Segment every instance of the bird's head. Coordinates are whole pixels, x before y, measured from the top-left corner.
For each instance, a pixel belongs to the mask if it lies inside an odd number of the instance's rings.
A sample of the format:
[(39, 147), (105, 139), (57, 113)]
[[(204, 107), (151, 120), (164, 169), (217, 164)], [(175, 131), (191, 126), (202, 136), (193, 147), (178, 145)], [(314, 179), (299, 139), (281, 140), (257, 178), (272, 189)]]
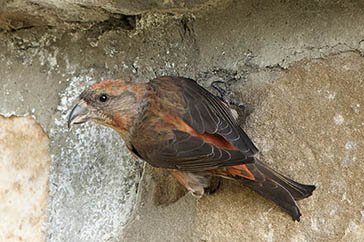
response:
[(128, 131), (130, 125), (135, 116), (143, 94), (144, 92), (142, 84), (131, 83), (120, 80), (104, 80), (91, 86), (80, 95), (78, 102), (71, 111), (68, 117), (68, 125), (69, 129), (73, 124), (79, 124), (90, 120), (105, 126), (111, 127), (120, 133), (121, 132)]

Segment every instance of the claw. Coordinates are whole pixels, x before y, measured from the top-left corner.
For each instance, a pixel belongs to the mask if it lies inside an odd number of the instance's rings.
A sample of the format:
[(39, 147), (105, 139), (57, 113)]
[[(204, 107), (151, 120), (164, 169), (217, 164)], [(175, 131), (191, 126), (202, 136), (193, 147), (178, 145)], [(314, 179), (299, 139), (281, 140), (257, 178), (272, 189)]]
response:
[(233, 105), (242, 110), (245, 110), (246, 108), (246, 106), (241, 103), (240, 103), (234, 99), (228, 97), (227, 93), (226, 95), (226, 90), (219, 86), (218, 84), (224, 83), (225, 84), (226, 82), (222, 80), (216, 80), (218, 81), (213, 81), (211, 84), (212, 87), (218, 91), (220, 95), (219, 98), (226, 103)]
[(217, 84), (224, 83), (225, 85), (225, 81), (219, 80), (216, 81), (213, 81), (211, 84), (212, 87), (216, 89), (219, 93), (220, 94), (220, 98), (222, 98), (226, 96), (226, 91)]
[(204, 194), (209, 195), (211, 195), (217, 192), (219, 189), (221, 185), (221, 181), (219, 179), (217, 186), (215, 188), (211, 188), (211, 186), (210, 186), (206, 188), (204, 188)]

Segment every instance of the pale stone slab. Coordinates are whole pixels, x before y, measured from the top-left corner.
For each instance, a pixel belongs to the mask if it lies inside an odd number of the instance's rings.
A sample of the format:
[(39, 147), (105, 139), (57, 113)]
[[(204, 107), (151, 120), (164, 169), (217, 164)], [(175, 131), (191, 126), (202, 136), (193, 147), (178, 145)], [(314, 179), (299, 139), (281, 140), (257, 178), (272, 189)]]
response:
[(282, 173), (302, 183), (318, 185), (311, 197), (298, 202), (302, 213), (301, 222), (295, 222), (276, 205), (236, 183), (224, 181), (221, 191), (212, 196), (207, 196), (199, 201), (197, 209), (197, 226), (196, 241), (326, 241), (362, 241), (364, 234), (364, 190), (362, 189), (364, 181), (364, 118), (363, 114), (364, 100), (364, 60), (360, 55), (349, 52), (321, 59), (301, 61), (292, 66), (282, 77), (263, 87), (242, 88), (240, 92), (256, 102), (255, 109), (248, 119), (246, 130), (261, 150), (261, 158)]
[(0, 218), (0, 241), (4, 242), (21, 241), (33, 241), (31, 242), (45, 241), (45, 237), (47, 217), (48, 182), (50, 158), (48, 154), (48, 149), (49, 139), (40, 126), (32, 117), (14, 117), (6, 118), (0, 115)]

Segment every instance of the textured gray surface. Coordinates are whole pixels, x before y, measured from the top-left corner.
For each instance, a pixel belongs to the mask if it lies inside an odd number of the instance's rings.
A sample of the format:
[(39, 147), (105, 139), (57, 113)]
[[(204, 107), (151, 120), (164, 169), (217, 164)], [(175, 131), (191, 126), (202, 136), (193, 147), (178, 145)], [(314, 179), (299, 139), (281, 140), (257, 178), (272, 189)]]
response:
[[(87, 8), (67, 6), (68, 1), (41, 1), (40, 6), (46, 6), (41, 13), (30, 9), (29, 26), (22, 20), (13, 22), (20, 5), (29, 1), (6, 1), (14, 6), (13, 10), (0, 13), (0, 26), (18, 31), (0, 32), (0, 113), (6, 116), (32, 114), (47, 133), (51, 140), (49, 151), (51, 155), (49, 241), (314, 241), (360, 241), (363, 235), (363, 194), (360, 188), (364, 174), (362, 165), (363, 153), (362, 96), (357, 94), (363, 85), (363, 61), (361, 55), (364, 51), (364, 9), (361, 1), (264, 1), (214, 1), (212, 7), (204, 7), (209, 1), (200, 1), (192, 14), (187, 4), (183, 14), (173, 6), (168, 13), (149, 12), (139, 15), (135, 27), (125, 26), (125, 21), (110, 21), (110, 10), (98, 12), (100, 3), (109, 8), (108, 1), (84, 1)], [(65, 126), (66, 112), (78, 94), (87, 86), (100, 79), (115, 78), (144, 82), (160, 75), (179, 75), (194, 78), (207, 88), (212, 80), (237, 78), (227, 84), (227, 89), (241, 101), (256, 109), (244, 125), (262, 152), (262, 156), (274, 167), (302, 182), (318, 184), (318, 188), (313, 197), (299, 203), (303, 212), (302, 223), (295, 223), (277, 207), (248, 190), (226, 180), (217, 194), (197, 201), (189, 195), (184, 196), (183, 190), (167, 173), (153, 170), (148, 167), (140, 184), (137, 205), (129, 225), (125, 227), (125, 222), (136, 198), (135, 191), (141, 170), (141, 163), (130, 157), (117, 136), (113, 131), (90, 124), (68, 131)], [(54, 28), (40, 27), (45, 25), (58, 26)]]
[(132, 1), (126, 0), (38, 0), (0, 0), (1, 9), (0, 10), (0, 29), (13, 30), (17, 30), (30, 28), (34, 26), (47, 26), (51, 27), (55, 26), (65, 28), (72, 26), (76, 27), (80, 24), (84, 24), (92, 22), (94, 23), (113, 20), (124, 22), (130, 20), (129, 15), (138, 15), (148, 12), (173, 12), (180, 13), (195, 12), (208, 9), (216, 8), (220, 8), (231, 2), (230, 0), (167, 0), (163, 1), (159, 0), (136, 0)]
[(361, 114), (364, 101), (362, 94), (364, 90), (364, 59), (357, 54), (345, 53), (323, 59), (299, 62), (294, 65), (280, 78), (260, 90), (259, 97), (242, 90), (245, 95), (260, 100), (253, 113), (248, 119), (248, 132), (261, 150), (261, 158), (278, 170), (302, 182), (316, 184), (317, 188), (311, 197), (299, 202), (303, 216), (300, 223), (295, 223), (275, 205), (271, 202), (263, 199), (250, 191), (230, 182), (225, 183), (220, 194), (204, 199), (198, 204), (196, 220), (198, 237), (208, 241), (246, 241), (251, 239), (257, 241), (357, 241), (364, 236), (363, 222), (364, 218), (364, 193), (359, 187), (364, 181), (364, 151), (358, 147), (364, 147), (364, 118)]
[[(2, 107), (1, 113), (6, 116), (15, 115), (33, 115), (46, 131), (50, 139), (49, 151), (52, 159), (49, 181), (49, 241), (105, 241), (118, 235), (134, 205), (136, 197), (136, 191), (141, 172), (141, 163), (133, 158), (122, 144), (124, 144), (113, 131), (91, 124), (68, 131), (66, 124), (67, 111), (75, 99), (85, 87), (94, 82), (93, 78), (102, 78), (93, 73), (92, 67), (85, 70), (79, 67), (79, 63), (87, 64), (86, 56), (79, 56), (74, 59), (73, 49), (62, 43), (63, 33), (56, 32), (46, 33), (39, 29), (40, 33), (32, 32), (18, 32), (9, 39), (3, 36), (2, 60), (7, 64), (1, 66), (2, 80)], [(75, 44), (73, 47), (80, 51)]]

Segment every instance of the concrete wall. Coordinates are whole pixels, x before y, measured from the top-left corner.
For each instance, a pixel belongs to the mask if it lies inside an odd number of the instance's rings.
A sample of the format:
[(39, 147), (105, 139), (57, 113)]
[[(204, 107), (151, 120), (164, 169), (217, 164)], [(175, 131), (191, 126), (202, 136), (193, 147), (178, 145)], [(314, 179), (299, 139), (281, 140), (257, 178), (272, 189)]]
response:
[[(9, 219), (0, 223), (0, 241), (31, 241), (25, 228), (34, 228), (34, 241), (280, 241), (361, 241), (364, 235), (364, 148), (363, 94), (364, 90), (364, 4), (360, 1), (172, 1), (60, 1), (0, 0), (0, 100), (1, 174), (15, 174), (1, 177), (0, 188), (1, 201), (9, 201), (0, 208), (0, 215)], [(300, 223), (295, 223), (273, 203), (226, 179), (217, 193), (197, 200), (190, 195), (165, 171), (154, 169), (133, 158), (114, 131), (91, 124), (82, 125), (69, 131), (65, 125), (67, 112), (78, 95), (89, 85), (101, 79), (118, 78), (140, 82), (145, 82), (159, 75), (178, 75), (193, 78), (208, 89), (211, 82), (218, 79), (231, 80), (226, 87), (230, 94), (255, 110), (242, 125), (261, 151), (260, 157), (279, 171), (301, 182), (314, 184), (318, 186), (312, 197), (299, 202), (303, 215)], [(27, 163), (29, 177), (16, 180), (16, 165), (21, 161)], [(28, 185), (39, 192), (39, 197), (30, 192), (17, 192), (21, 186), (27, 189)], [(34, 143), (19, 142), (25, 137), (24, 128), (34, 138)], [(47, 176), (49, 171), (49, 184), (33, 178)], [(40, 191), (48, 191), (48, 206), (44, 201)], [(31, 201), (35, 204), (32, 210), (26, 206)], [(13, 202), (13, 197), (25, 203)]]

